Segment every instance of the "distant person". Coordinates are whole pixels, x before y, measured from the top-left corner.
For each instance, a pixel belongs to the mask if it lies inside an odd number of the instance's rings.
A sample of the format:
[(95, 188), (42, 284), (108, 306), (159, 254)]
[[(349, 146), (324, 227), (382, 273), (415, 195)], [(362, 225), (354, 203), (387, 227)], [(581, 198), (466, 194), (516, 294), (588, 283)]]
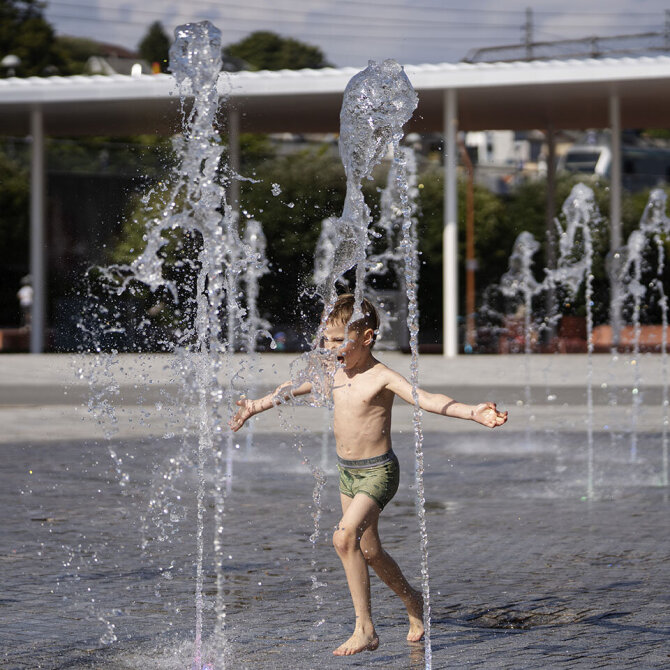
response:
[[(356, 616), (354, 635), (332, 652), (340, 657), (378, 648), (379, 640), (372, 620), (368, 566), (372, 567), (383, 582), (402, 599), (409, 618), (408, 642), (419, 642), (424, 634), (422, 593), (408, 583), (397, 563), (382, 547), (378, 531), (379, 514), (397, 492), (399, 481), (398, 461), (391, 446), (391, 412), (395, 395), (414, 405), (412, 385), (403, 377), (373, 357), (371, 353), (379, 327), (379, 317), (373, 305), (365, 298), (361, 304), (362, 318), (352, 321), (355, 305), (353, 294), (339, 296), (326, 321), (323, 344), (337, 362), (333, 379), (334, 429), (338, 462), (342, 516), (334, 533), (333, 542), (344, 568)], [(507, 412), (498, 412), (495, 403), (487, 402), (476, 405), (464, 405), (447, 396), (418, 389), (419, 404), (423, 410), (446, 416), (472, 420), (492, 428), (507, 422)], [(238, 431), (250, 417), (312, 390), (311, 381), (295, 387), (290, 380), (262, 398), (254, 400), (243, 398), (236, 402), (240, 408), (230, 422), (231, 430)]]
[(34, 293), (31, 283), (31, 276), (24, 276), (21, 281), (21, 286), (18, 291), (17, 294), (21, 311), (21, 327), (25, 329), (30, 328)]

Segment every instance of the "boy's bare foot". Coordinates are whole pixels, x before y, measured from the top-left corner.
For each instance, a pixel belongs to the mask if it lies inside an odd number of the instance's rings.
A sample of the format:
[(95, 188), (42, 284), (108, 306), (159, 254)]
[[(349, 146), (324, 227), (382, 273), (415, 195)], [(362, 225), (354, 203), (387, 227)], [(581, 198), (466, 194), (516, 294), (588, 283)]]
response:
[(423, 610), (423, 597), (421, 591), (413, 590), (406, 604), (409, 620), (409, 631), (406, 639), (411, 642), (418, 642), (424, 637)]
[(379, 645), (379, 639), (373, 629), (372, 634), (367, 634), (360, 630), (356, 629), (350, 638), (332, 653), (337, 656), (344, 656), (351, 655), (365, 651), (374, 651)]

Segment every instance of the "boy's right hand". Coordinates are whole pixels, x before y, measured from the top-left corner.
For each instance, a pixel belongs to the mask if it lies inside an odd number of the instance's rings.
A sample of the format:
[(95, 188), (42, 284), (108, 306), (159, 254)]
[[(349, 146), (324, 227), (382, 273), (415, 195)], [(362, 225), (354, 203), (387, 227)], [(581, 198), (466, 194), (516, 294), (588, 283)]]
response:
[(235, 415), (230, 419), (229, 425), (233, 432), (237, 432), (254, 413), (253, 410), (253, 401), (250, 399), (242, 397), (240, 400), (236, 401), (236, 404), (239, 408)]

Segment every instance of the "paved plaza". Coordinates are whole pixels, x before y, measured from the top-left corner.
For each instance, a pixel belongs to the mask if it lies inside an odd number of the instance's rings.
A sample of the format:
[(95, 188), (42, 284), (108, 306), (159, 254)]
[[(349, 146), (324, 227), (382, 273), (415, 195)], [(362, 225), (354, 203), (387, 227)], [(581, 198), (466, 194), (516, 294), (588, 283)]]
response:
[[(661, 357), (596, 356), (592, 370), (593, 407), (587, 405), (588, 362), (585, 356), (531, 356), (421, 357), (421, 385), (469, 402), (491, 399), (510, 412), (510, 423), (495, 432), (450, 418), (424, 416), (433, 668), (532, 669), (539, 668), (670, 668), (670, 584), (669, 495), (663, 461), (664, 377)], [(66, 356), (4, 356), (0, 358), (0, 500), (5, 516), (0, 531), (0, 668), (192, 669), (194, 645), (199, 431), (169, 356), (98, 358)], [(340, 506), (332, 440), (328, 438), (329, 411), (300, 406), (263, 414), (254, 422), (252, 439), (243, 431), (221, 442), (232, 455), (232, 482), (222, 521), (226, 654), (214, 658), (208, 647), (217, 607), (214, 495), (223, 471), (208, 453), (204, 478), (204, 658), (212, 668), (287, 669), (373, 668), (418, 670), (425, 667), (424, 646), (405, 643), (406, 620), (396, 598), (373, 577), (373, 610), (381, 642), (379, 650), (339, 659), (330, 654), (352, 631), (353, 613), (342, 569), (329, 540)], [(410, 408), (398, 403), (394, 411), (394, 446), (402, 467), (401, 489), (383, 514), (380, 529), (386, 547), (416, 584), (420, 578), (419, 535), (414, 500), (414, 439)], [(240, 393), (254, 383), (260, 393), (289, 375), (290, 355), (261, 355), (253, 375), (240, 375), (234, 382)], [(314, 478), (309, 464), (325, 472), (318, 537), (314, 537)], [(409, 357), (380, 351), (379, 358), (407, 374)]]

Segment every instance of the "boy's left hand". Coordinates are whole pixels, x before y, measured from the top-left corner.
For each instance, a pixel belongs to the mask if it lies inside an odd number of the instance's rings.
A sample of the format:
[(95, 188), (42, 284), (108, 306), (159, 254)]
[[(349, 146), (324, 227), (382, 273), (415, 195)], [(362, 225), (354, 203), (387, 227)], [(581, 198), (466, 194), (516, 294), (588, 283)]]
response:
[(490, 402), (486, 402), (476, 406), (472, 415), (473, 420), (485, 426), (492, 428), (503, 425), (507, 421), (508, 415), (508, 411), (502, 412), (498, 411), (495, 403)]

